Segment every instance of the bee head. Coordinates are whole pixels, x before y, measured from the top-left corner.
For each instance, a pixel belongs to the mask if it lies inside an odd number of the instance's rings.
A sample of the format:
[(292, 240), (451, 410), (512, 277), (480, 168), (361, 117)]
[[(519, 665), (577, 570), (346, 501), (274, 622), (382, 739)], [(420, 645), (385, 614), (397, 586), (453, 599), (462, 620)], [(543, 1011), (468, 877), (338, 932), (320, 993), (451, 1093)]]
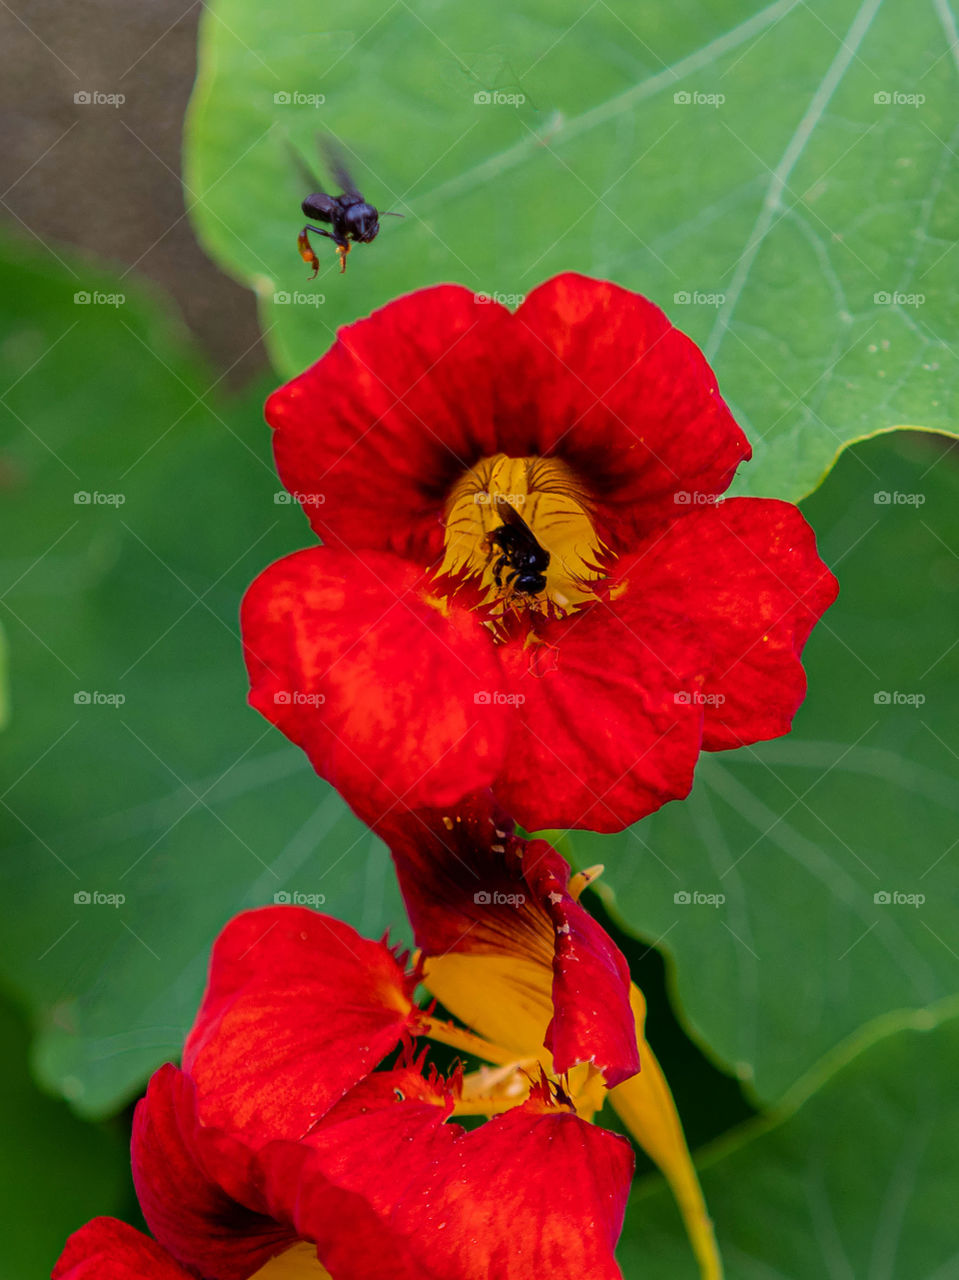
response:
[(362, 202), (350, 206), (345, 212), (344, 221), (346, 225), (346, 229), (351, 238), (360, 242), (370, 242), (375, 238), (379, 230), (378, 214), (376, 209), (368, 203)]

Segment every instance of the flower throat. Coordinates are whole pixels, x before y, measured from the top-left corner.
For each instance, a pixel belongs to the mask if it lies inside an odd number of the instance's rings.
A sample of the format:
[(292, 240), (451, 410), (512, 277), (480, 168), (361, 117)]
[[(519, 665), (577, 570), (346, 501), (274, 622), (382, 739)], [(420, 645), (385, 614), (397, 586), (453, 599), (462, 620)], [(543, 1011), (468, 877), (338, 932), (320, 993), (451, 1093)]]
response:
[(560, 459), (537, 457), (513, 458), (501, 453), (481, 460), (458, 478), (448, 497), (445, 515), (445, 556), (438, 575), (474, 585), (480, 592), (479, 606), (494, 619), (525, 609), (549, 616), (564, 616), (596, 598), (592, 586), (607, 574), (601, 562), (608, 551), (593, 528), (588, 497), (574, 472)]

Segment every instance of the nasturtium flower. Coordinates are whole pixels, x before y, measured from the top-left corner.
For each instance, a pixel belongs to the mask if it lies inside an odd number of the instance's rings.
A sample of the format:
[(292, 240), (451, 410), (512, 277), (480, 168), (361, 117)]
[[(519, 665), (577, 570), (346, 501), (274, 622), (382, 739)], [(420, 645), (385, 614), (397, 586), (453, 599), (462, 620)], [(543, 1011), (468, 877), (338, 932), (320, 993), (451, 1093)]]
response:
[(611, 284), (565, 273), (536, 288), (515, 313), (458, 285), (437, 286), (409, 294), (341, 331), (335, 345), (319, 362), (271, 396), (266, 407), (280, 477), (325, 544), (290, 555), (263, 572), (246, 595), (242, 618), (253, 705), (307, 752), (315, 768), (364, 816), (375, 818), (395, 807), (443, 807), (487, 786), (527, 830), (571, 826), (616, 831), (689, 791), (698, 754), (785, 734), (806, 690), (799, 653), (837, 588), (797, 507), (777, 500), (721, 497), (750, 451), (700, 350), (647, 299)]
[[(502, 1082), (520, 1078), (510, 1054), (412, 1002), (420, 973), (382, 943), (369, 942), (337, 920), (297, 907), (273, 907), (242, 914), (225, 928), (214, 948), (208, 989), (185, 1049), (182, 1071), (170, 1065), (157, 1072), (135, 1116), (132, 1153), (137, 1193), (152, 1239), (115, 1220), (96, 1219), (69, 1239), (54, 1280), (170, 1280), (190, 1276), (213, 1280), (375, 1280), (523, 1280), (532, 1275), (621, 1280), (613, 1251), (621, 1228), (634, 1162), (628, 1141), (581, 1118), (562, 1083), (531, 1064), (509, 1093)], [(496, 1065), (443, 1077), (412, 1046), (426, 1036)], [(490, 1117), (481, 1127), (467, 1131), (454, 1117)], [(399, 1048), (391, 1066), (381, 1060)]]
[[(152, 1240), (113, 1220), (97, 1219), (70, 1238), (55, 1280), (199, 1277), (205, 1280), (379, 1280), (527, 1280), (531, 1275), (622, 1280), (614, 1257), (635, 1161), (629, 1141), (599, 1124), (607, 1098), (672, 1184), (706, 1280), (721, 1274), (708, 1219), (670, 1092), (643, 1033), (643, 1005), (617, 947), (578, 900), (597, 869), (575, 875), (547, 842), (520, 838), (486, 792), (472, 796), (460, 812), (422, 811), (380, 827), (393, 852), (419, 949), (413, 957), (360, 935), (342, 921), (301, 907), (278, 906), (245, 912), (229, 922), (214, 945), (207, 989), (184, 1049), (182, 1070), (169, 1065), (156, 1073), (135, 1116), (132, 1153), (136, 1188)], [(426, 1059), (430, 1043), (456, 1058), (444, 1074)]]
[[(667, 1179), (679, 1207), (704, 1280), (714, 1280), (722, 1274), (711, 1223), (668, 1084), (645, 1034), (645, 999), (630, 981), (626, 961), (612, 940), (578, 900), (584, 889), (603, 872), (598, 866), (571, 875), (567, 862), (545, 841), (519, 838), (512, 821), (487, 793), (473, 795), (453, 811), (419, 811), (410, 819), (394, 815), (377, 828), (390, 847), (419, 954), (422, 983), (455, 1017), (523, 1063), (559, 1074), (576, 1093), (578, 1114), (594, 1118), (606, 1102)], [(499, 1087), (515, 1094), (517, 1082), (504, 1075)]]

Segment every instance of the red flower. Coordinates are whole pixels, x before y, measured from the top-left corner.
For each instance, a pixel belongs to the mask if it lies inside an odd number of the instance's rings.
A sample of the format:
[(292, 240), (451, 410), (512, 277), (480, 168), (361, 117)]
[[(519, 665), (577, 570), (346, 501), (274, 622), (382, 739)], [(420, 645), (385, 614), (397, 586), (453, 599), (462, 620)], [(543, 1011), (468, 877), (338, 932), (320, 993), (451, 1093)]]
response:
[[(278, 907), (245, 913), (228, 924), (214, 948), (208, 990), (185, 1049), (183, 1073), (169, 1065), (156, 1073), (134, 1119), (133, 1156), (135, 1186), (152, 1240), (113, 1220), (97, 1219), (70, 1238), (54, 1273), (55, 1280), (184, 1280), (188, 1275), (206, 1280), (379, 1279), (386, 1272), (400, 1280), (522, 1280), (533, 1274), (620, 1280), (612, 1253), (621, 1228), (634, 1161), (627, 1141), (580, 1118), (560, 1083), (523, 1074), (523, 1088), (506, 1099), (502, 1081), (520, 1079), (519, 1069), (503, 1070), (510, 1056), (467, 1031), (419, 1010), (411, 1001), (418, 971), (407, 972), (385, 945), (365, 940), (339, 921), (299, 908)], [(373, 1070), (400, 1042), (423, 1034), (493, 1059), (500, 1071), (441, 1077), (407, 1048), (395, 1066)], [(480, 1129), (469, 1132), (451, 1120), (453, 1113), (492, 1116)]]
[(578, 1113), (590, 1117), (608, 1101), (631, 1135), (665, 1175), (679, 1206), (704, 1280), (716, 1280), (722, 1273), (711, 1224), (668, 1084), (644, 1033), (645, 1002), (641, 991), (630, 983), (626, 962), (609, 937), (578, 901), (583, 889), (603, 871), (598, 866), (572, 876), (567, 864), (546, 841), (517, 838), (513, 823), (486, 795), (474, 795), (452, 814), (427, 810), (379, 824), (378, 831), (389, 844), (421, 957), (422, 983), (460, 1020), (519, 1060), (538, 1063), (575, 1085)]
[(811, 628), (835, 596), (835, 582), (816, 554), (813, 534), (795, 507), (775, 500), (720, 498), (749, 450), (699, 350), (648, 300), (610, 284), (567, 274), (538, 287), (514, 315), (458, 286), (438, 286), (406, 296), (343, 331), (330, 353), (267, 401), (280, 475), (326, 544), (285, 558), (260, 575), (245, 599), (242, 619), (254, 705), (296, 743), (360, 813), (372, 821), (397, 806), (444, 807), (485, 786), (529, 829), (560, 826), (618, 830), (689, 790), (698, 753), (785, 734), (806, 689), (799, 656)]

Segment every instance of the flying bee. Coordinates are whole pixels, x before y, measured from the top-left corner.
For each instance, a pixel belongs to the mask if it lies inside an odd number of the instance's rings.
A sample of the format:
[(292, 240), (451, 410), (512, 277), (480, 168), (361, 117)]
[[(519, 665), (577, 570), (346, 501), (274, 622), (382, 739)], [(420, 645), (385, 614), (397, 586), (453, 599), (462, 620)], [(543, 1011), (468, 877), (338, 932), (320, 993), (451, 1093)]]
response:
[[(320, 265), (309, 239), (310, 232), (329, 238), (334, 241), (342, 275), (346, 269), (346, 257), (351, 247), (351, 242), (368, 243), (375, 239), (379, 231), (379, 211), (362, 196), (348, 170), (342, 153), (330, 139), (320, 139), (333, 180), (341, 189), (341, 195), (333, 196), (317, 189), (302, 201), (302, 211), (307, 218), (331, 224), (331, 231), (308, 223), (299, 234), (298, 246), (301, 257), (314, 270), (311, 279), (316, 277)], [(298, 154), (294, 151), (294, 158), (306, 182), (313, 187), (320, 185), (304, 166)], [(383, 216), (403, 217), (404, 215), (385, 210)]]
[(538, 595), (546, 589), (545, 572), (550, 562), (550, 554), (537, 540), (529, 526), (510, 503), (500, 503), (496, 508), (504, 522), (488, 535), (494, 580), (497, 587), (507, 586), (510, 591), (530, 596)]

